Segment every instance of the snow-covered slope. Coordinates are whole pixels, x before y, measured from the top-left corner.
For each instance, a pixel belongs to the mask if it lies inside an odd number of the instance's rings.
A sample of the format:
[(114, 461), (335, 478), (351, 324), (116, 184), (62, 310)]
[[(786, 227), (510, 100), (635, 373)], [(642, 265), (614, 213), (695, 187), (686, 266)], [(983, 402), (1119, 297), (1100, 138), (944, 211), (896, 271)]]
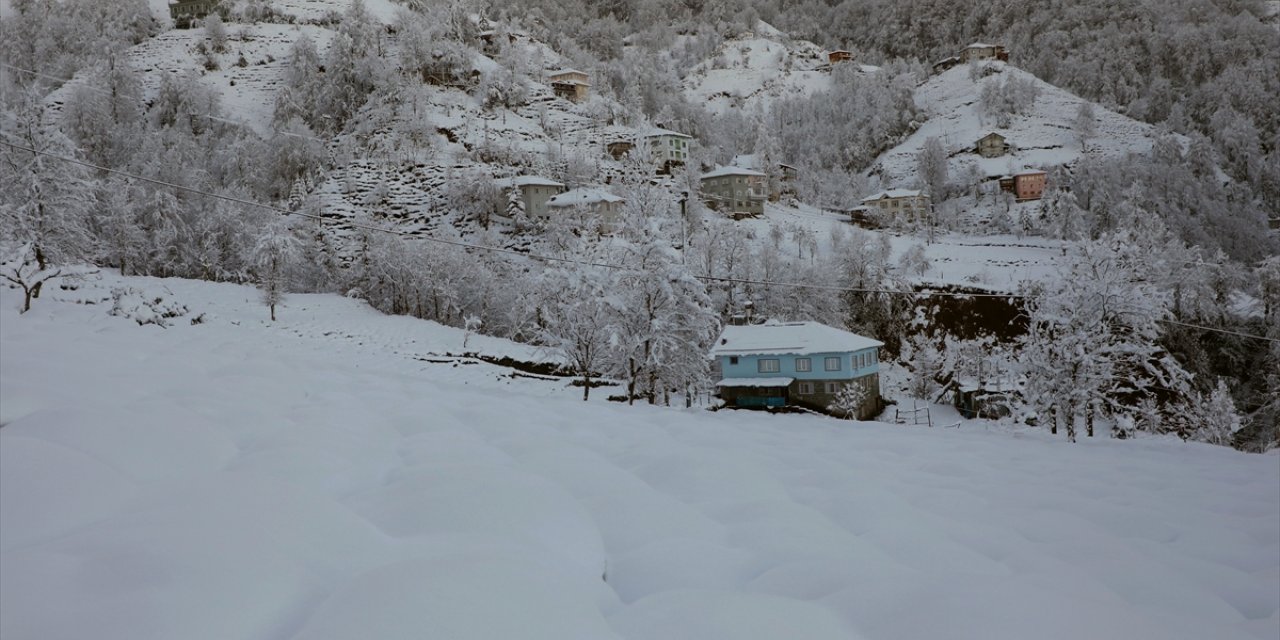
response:
[[(379, 315), (348, 299), (297, 295), (271, 324), (251, 288), (107, 276), (74, 291), (47, 290), (30, 313), (18, 316), (16, 292), (0, 290), (0, 637), (8, 639), (201, 640), (464, 638), (805, 639), (1011, 638), (1271, 639), (1280, 633), (1280, 468), (1275, 458), (1168, 439), (1061, 441), (1038, 431), (919, 428), (801, 416), (582, 403), (563, 381), (504, 376), (498, 367), (413, 357), (457, 350), (464, 335), (437, 325)], [(166, 329), (108, 315), (112, 287), (134, 287), (137, 301), (160, 298), (190, 308)], [(517, 354), (522, 346), (472, 337), (471, 348)]]
[[(818, 46), (806, 41), (791, 39), (766, 23), (760, 22), (754, 32), (725, 42), (709, 60), (696, 66), (684, 80), (684, 92), (693, 103), (704, 104), (714, 113), (723, 113), (728, 110), (753, 110), (781, 97), (804, 96), (830, 88), (830, 71), (825, 52)], [(863, 71), (873, 71), (875, 67), (863, 66)], [(853, 61), (839, 64), (857, 64)]]
[[(1073, 162), (1083, 155), (1072, 125), (1083, 99), (1010, 65), (999, 62), (988, 62), (984, 65), (992, 74), (972, 80), (968, 66), (962, 65), (933, 76), (918, 88), (914, 99), (926, 118), (920, 128), (900, 144), (881, 155), (867, 172), (879, 176), (885, 187), (917, 184), (917, 155), (928, 138), (939, 138), (950, 155), (949, 171), (953, 178), (968, 175), (970, 165), (977, 165), (981, 177), (1008, 175), (1024, 169), (1048, 169)], [(1087, 142), (1088, 155), (1110, 156), (1132, 152), (1145, 153), (1151, 150), (1155, 128), (1099, 106), (1094, 105), (1097, 134)], [(1040, 92), (1029, 112), (1011, 116), (1010, 126), (1001, 129), (993, 119), (983, 116), (979, 98), (984, 81), (1003, 81), (1010, 76), (1034, 84)], [(984, 158), (973, 152), (978, 139), (991, 132), (1002, 134), (1014, 149), (1003, 157)]]

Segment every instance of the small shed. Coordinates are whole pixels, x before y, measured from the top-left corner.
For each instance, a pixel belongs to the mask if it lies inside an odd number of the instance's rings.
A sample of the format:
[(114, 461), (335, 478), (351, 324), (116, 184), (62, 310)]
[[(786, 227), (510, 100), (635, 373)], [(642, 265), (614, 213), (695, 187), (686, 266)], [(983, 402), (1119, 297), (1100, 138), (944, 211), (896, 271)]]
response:
[(827, 56), (829, 64), (834, 65), (838, 63), (852, 60), (853, 56), (852, 52), (845, 50), (835, 50), (828, 52)]

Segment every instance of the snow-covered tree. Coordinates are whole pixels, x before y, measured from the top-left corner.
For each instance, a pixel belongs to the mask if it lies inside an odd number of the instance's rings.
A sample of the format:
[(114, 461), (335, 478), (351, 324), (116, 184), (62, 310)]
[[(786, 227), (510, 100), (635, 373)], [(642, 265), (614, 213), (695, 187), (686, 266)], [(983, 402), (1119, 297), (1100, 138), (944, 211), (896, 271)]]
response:
[(581, 377), (584, 401), (588, 400), (592, 382), (605, 367), (609, 348), (613, 340), (612, 314), (616, 306), (611, 298), (616, 294), (617, 285), (608, 269), (582, 269), (570, 267), (553, 269), (544, 282), (546, 295), (539, 306), (539, 320), (536, 334), (538, 341), (563, 359), (563, 368)]
[(1082, 101), (1076, 113), (1072, 123), (1072, 128), (1076, 138), (1079, 143), (1082, 152), (1087, 151), (1088, 141), (1097, 136), (1097, 124), (1095, 112), (1093, 108), (1093, 103), (1088, 101)]
[(1064, 424), (1069, 438), (1073, 440), (1080, 425), (1085, 425), (1091, 436), (1094, 419), (1120, 411), (1138, 398), (1157, 395), (1156, 390), (1172, 390), (1185, 396), (1189, 393), (1187, 372), (1156, 343), (1161, 333), (1160, 322), (1169, 316), (1168, 301), (1155, 286), (1150, 275), (1163, 265), (1131, 235), (1124, 232), (1081, 244), (1060, 276), (1043, 284), (1027, 301), (1028, 332), (1023, 341), (1020, 363), (1027, 380), (1024, 394), (1028, 403), (1055, 432)]
[(88, 174), (83, 167), (68, 161), (76, 155), (74, 146), (67, 137), (43, 123), (44, 106), (35, 91), (28, 91), (22, 98), (19, 108), (3, 121), (0, 132), (15, 143), (0, 147), (0, 193), (0, 241), (20, 248), (5, 274), (6, 279), (22, 287), (25, 292), (24, 310), (30, 307), (31, 300), (38, 298), (45, 283), (61, 275), (60, 267), (86, 260), (92, 255), (94, 239), (90, 232), (89, 215), (94, 203), (94, 190)]
[(857, 419), (861, 408), (865, 405), (871, 394), (868, 385), (865, 384), (859, 379), (843, 385), (826, 408), (834, 415), (850, 420)]
[(1197, 440), (1213, 444), (1229, 446), (1233, 443), (1234, 436), (1242, 427), (1241, 417), (1236, 408), (1235, 403), (1224, 380), (1219, 378), (1213, 390), (1201, 398), (1197, 404), (1198, 410), (1195, 415), (1196, 425), (1192, 437)]
[(301, 254), (301, 243), (285, 221), (276, 220), (264, 225), (252, 252), (252, 258), (263, 303), (269, 307), (271, 321), (276, 321), (276, 306), (282, 302), (289, 289), (289, 278), (291, 268)]

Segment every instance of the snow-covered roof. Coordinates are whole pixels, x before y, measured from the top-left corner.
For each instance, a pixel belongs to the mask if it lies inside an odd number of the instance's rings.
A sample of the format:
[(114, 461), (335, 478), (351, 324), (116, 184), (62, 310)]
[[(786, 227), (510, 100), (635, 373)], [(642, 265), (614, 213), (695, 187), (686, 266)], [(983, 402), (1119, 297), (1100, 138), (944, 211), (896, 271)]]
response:
[(1002, 45), (998, 45), (978, 42), (977, 43), (973, 43), (967, 46), (966, 49), (989, 48), (995, 48), (1002, 47)]
[(883, 346), (883, 342), (815, 322), (808, 321), (787, 323), (767, 323), (762, 325), (726, 326), (710, 353), (714, 357), (725, 355), (844, 353)]
[(702, 175), (700, 179), (704, 180), (714, 178), (729, 176), (755, 176), (762, 177), (766, 175), (755, 170), (732, 166), (727, 167), (722, 167)]
[(548, 207), (565, 207), (579, 205), (588, 205), (602, 202), (611, 203), (624, 201), (625, 199), (601, 189), (593, 188), (578, 188), (551, 197), (547, 202)]
[(586, 72), (570, 68), (562, 69), (547, 72), (548, 77), (554, 77), (564, 75), (573, 74), (577, 74), (588, 75)]
[(996, 136), (1002, 139), (1005, 139), (1005, 136), (997, 132), (991, 131), (993, 132), (988, 132), (979, 138), (981, 140), (988, 138), (992, 136)]
[(794, 380), (794, 378), (786, 377), (771, 377), (769, 378), (725, 378), (716, 383), (716, 387), (785, 387), (790, 385)]
[(1023, 176), (1038, 175), (1042, 175), (1048, 172), (1041, 170), (1025, 170), (1020, 172), (1015, 173), (1013, 177)]
[(515, 176), (517, 177), (499, 179), (494, 182), (500, 187), (544, 186), (557, 187), (563, 187), (563, 184), (549, 179), (536, 176)]
[(828, 52), (828, 55), (842, 53), (851, 53), (850, 51), (846, 50), (832, 50)]
[(872, 202), (888, 198), (918, 197), (924, 194), (920, 190), (900, 189), (890, 189), (878, 193), (872, 196), (863, 199), (863, 202)]
[(678, 132), (658, 127), (653, 127), (646, 130), (641, 134), (644, 138), (663, 136), (672, 136), (691, 139), (692, 136)]

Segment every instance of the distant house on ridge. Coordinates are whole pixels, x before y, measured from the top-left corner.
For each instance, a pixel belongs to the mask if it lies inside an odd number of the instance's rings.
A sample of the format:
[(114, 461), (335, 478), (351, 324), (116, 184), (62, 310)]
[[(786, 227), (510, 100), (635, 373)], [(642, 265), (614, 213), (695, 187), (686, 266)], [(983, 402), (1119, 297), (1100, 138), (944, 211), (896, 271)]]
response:
[(867, 391), (854, 417), (867, 420), (882, 409), (878, 373), (878, 349), (884, 345), (879, 341), (815, 322), (793, 322), (725, 327), (710, 352), (721, 375), (717, 385), (720, 396), (728, 406), (750, 408), (797, 406), (825, 412), (840, 391), (848, 385), (860, 385)]

